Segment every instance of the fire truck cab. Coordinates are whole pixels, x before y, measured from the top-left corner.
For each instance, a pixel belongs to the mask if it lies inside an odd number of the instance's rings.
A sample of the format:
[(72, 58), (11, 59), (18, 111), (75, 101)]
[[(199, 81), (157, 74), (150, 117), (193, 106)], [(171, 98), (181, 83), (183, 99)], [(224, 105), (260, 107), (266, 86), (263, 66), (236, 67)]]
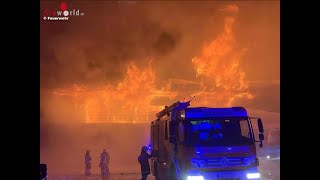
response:
[[(152, 157), (150, 162), (151, 172), (158, 180), (214, 180), (231, 179), (235, 180), (252, 179), (259, 179), (260, 175), (258, 168), (259, 162), (257, 156), (255, 143), (260, 142), (259, 148), (263, 146), (264, 135), (263, 125), (260, 118), (252, 118), (248, 116), (246, 109), (242, 107), (220, 108), (194, 107), (190, 107), (190, 101), (186, 102), (180, 102), (178, 101), (160, 112), (156, 114), (157, 119), (151, 122), (151, 153)], [(259, 141), (255, 140), (251, 119), (257, 119), (259, 134)]]

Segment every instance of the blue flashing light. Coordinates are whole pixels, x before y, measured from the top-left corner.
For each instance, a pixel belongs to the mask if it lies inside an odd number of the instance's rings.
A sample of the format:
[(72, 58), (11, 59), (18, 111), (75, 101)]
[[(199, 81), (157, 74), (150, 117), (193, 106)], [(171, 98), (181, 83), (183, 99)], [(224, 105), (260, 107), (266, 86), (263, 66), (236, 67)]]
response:
[(148, 148), (148, 150), (151, 150), (151, 145), (149, 145)]
[(247, 112), (244, 108), (240, 109), (230, 108), (186, 108), (185, 111), (185, 117), (188, 118), (201, 118), (220, 117), (248, 117), (248, 113)]

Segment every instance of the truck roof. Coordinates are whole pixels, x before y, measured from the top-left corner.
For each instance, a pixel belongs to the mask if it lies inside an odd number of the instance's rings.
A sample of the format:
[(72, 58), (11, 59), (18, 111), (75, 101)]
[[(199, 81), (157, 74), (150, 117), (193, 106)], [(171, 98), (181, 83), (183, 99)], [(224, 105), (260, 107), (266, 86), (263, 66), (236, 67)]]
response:
[[(184, 110), (185, 112), (185, 118), (191, 119), (202, 118), (208, 118), (229, 117), (248, 117), (248, 115), (247, 110), (243, 107), (237, 107), (221, 108), (201, 107), (188, 107), (190, 104), (190, 102), (180, 102), (178, 101), (170, 106), (166, 106), (166, 108), (155, 115), (159, 118), (167, 114), (167, 115), (176, 110)], [(154, 120), (152, 123), (153, 124)]]
[(185, 118), (190, 118), (188, 119), (197, 118), (206, 118), (225, 117), (248, 117), (248, 114), (245, 108), (241, 107), (222, 108), (213, 108), (199, 107), (201, 108), (195, 107), (191, 107), (193, 108), (186, 108), (185, 111)]

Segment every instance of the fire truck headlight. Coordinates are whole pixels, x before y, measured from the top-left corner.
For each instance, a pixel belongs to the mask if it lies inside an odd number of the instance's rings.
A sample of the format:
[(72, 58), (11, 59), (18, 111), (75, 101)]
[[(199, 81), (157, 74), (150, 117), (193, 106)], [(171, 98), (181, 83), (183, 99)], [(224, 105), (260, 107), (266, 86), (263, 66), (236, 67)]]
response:
[(188, 175), (187, 180), (204, 180), (203, 176), (189, 176)]
[(250, 179), (259, 179), (260, 177), (260, 173), (247, 173), (247, 178)]

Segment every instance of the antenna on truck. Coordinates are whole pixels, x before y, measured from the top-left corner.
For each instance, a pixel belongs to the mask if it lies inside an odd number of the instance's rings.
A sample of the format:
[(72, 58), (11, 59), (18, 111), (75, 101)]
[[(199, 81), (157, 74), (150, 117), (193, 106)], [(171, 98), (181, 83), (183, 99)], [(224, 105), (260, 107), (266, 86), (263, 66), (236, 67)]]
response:
[(190, 102), (196, 97), (194, 96), (188, 101), (188, 103), (192, 103)]

